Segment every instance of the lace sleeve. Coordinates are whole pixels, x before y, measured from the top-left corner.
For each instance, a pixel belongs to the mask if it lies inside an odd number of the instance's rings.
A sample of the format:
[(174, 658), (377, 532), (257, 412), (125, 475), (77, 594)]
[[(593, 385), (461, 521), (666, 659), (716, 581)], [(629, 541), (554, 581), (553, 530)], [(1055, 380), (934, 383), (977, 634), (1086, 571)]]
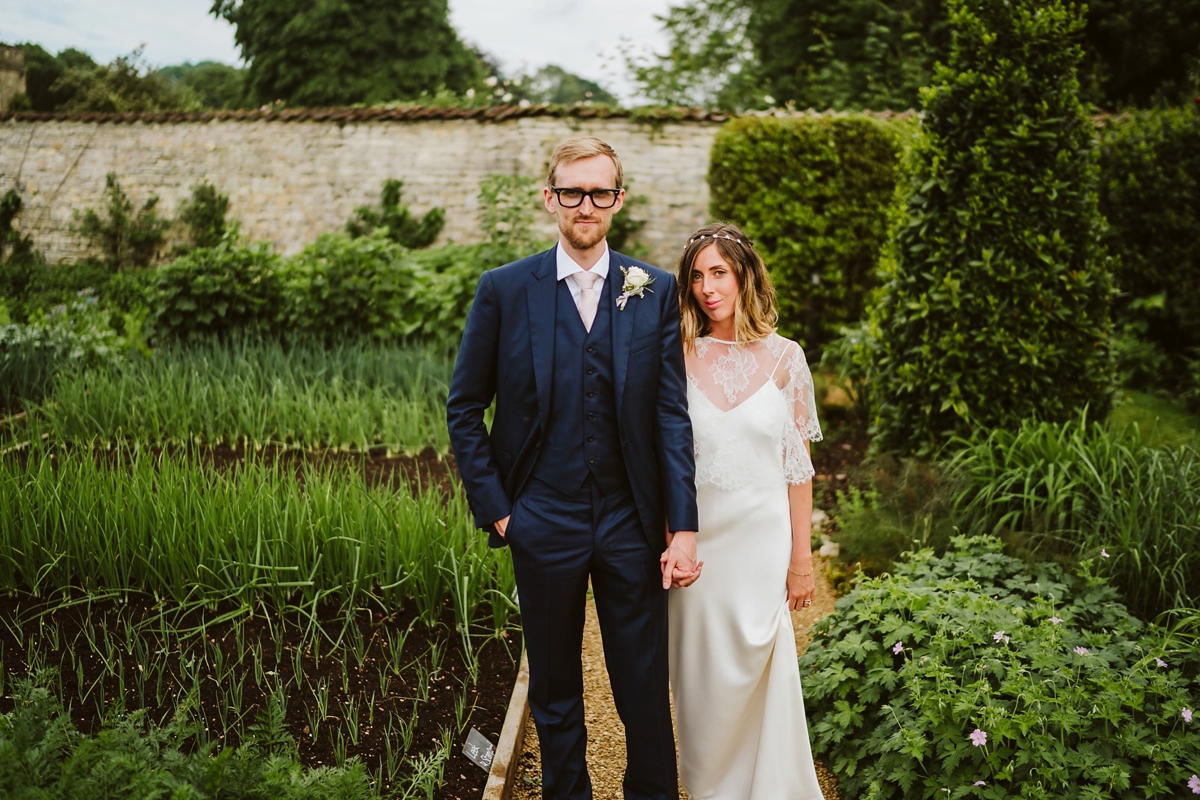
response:
[(810, 480), (815, 472), (806, 444), (821, 441), (823, 437), (818, 418), (812, 377), (803, 352), (799, 345), (792, 343), (785, 357), (787, 383), (781, 388), (792, 414), (792, 424), (787, 425), (783, 439), (783, 463), (785, 478), (789, 484), (801, 484)]

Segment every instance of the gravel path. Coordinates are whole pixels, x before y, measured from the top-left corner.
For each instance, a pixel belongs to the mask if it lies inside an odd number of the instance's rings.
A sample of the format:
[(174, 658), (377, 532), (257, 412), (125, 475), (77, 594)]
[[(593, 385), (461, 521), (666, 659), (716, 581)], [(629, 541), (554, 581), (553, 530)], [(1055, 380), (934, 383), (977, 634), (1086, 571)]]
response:
[[(624, 730), (614, 706), (610, 689), (594, 602), (588, 597), (583, 649), (585, 718), (588, 731), (588, 765), (596, 800), (619, 800), (621, 796), (621, 782), (625, 765)], [(825, 559), (814, 557), (814, 566), (817, 579), (814, 603), (808, 610), (793, 612), (797, 649), (800, 653), (810, 643), (809, 628), (832, 610), (836, 598), (825, 572)], [(536, 728), (530, 718), (512, 794), (513, 800), (541, 800), (540, 761)], [(818, 775), (826, 800), (840, 800), (833, 774), (817, 761)]]

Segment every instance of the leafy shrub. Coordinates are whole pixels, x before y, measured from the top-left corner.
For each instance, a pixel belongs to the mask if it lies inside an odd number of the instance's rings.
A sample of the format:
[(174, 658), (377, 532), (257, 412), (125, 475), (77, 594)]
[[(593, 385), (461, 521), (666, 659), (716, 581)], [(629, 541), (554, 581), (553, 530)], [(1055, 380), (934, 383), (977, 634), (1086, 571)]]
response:
[(951, 488), (939, 467), (912, 459), (899, 460), (883, 454), (864, 465), (867, 481), (865, 490), (852, 485), (844, 493), (839, 491), (833, 517), (838, 526), (839, 560), (846, 565), (855, 565), (866, 575), (878, 575), (891, 570), (902, 553), (927, 547), (938, 553), (944, 552), (955, 532), (951, 501)]
[(1140, 337), (1168, 356), (1168, 364), (1157, 365), (1156, 384), (1172, 388), (1180, 385), (1186, 372), (1185, 357), (1191, 348), (1200, 347), (1200, 110), (1194, 108), (1138, 111), (1107, 121), (1101, 131), (1099, 157), (1102, 173), (1099, 196), (1100, 208), (1109, 223), (1104, 242), (1117, 258), (1116, 281), (1123, 294), (1117, 304), (1117, 315), (1136, 328)]
[(108, 311), (88, 293), (73, 303), (57, 307), (31, 324), (11, 324), (0, 326), (0, 406), (15, 409), (21, 400), (39, 402), (52, 388), (55, 375), (68, 364), (88, 366), (119, 361), (128, 350), (129, 342), (113, 329)]
[(212, 183), (202, 182), (193, 187), (190, 200), (183, 202), (177, 216), (187, 229), (189, 243), (193, 247), (215, 247), (227, 234), (226, 217), (230, 201), (227, 195), (220, 194)]
[(225, 239), (216, 248), (200, 248), (157, 270), (157, 283), (152, 292), (154, 328), (157, 335), (167, 339), (185, 339), (222, 334), (235, 330), (266, 332), (277, 328), (283, 294), (278, 258), (270, 253), (266, 245), (251, 248)]
[(52, 800), (87, 797), (120, 797), (129, 799), (223, 797), (253, 798), (274, 797), (289, 800), (348, 800), (378, 796), (371, 789), (368, 773), (361, 763), (352, 762), (341, 768), (306, 769), (296, 761), (295, 744), (278, 725), (263, 728), (262, 739), (236, 749), (217, 750), (203, 739), (203, 725), (189, 718), (195, 713), (186, 707), (162, 729), (150, 725), (141, 711), (112, 720), (94, 739), (78, 732), (58, 699), (48, 690), (49, 673), (36, 679), (18, 679), (13, 696), (14, 710), (0, 719), (0, 794), (11, 800)]
[(954, 41), (950, 64), (939, 67), (935, 84), (923, 93), (925, 112), (920, 134), (906, 153), (890, 242), (881, 263), (882, 291), (870, 315), (873, 355), (870, 379), (877, 447), (887, 452), (928, 456), (957, 436), (970, 437), (977, 429), (1016, 428), (1028, 416), (1063, 421), (1087, 404), (1103, 415), (1111, 401), (1113, 374), (1108, 346), (1110, 273), (1098, 243), (1102, 222), (1096, 207), (1094, 129), (1079, 100), (1076, 70), (1081, 51), (1075, 41), (1082, 24), (1077, 8), (1039, 0), (949, 0)]
[(383, 184), (379, 211), (367, 206), (356, 207), (353, 218), (346, 224), (346, 231), (354, 238), (368, 235), (379, 229), (386, 229), (386, 236), (394, 242), (407, 248), (416, 249), (428, 247), (434, 242), (444, 226), (445, 213), (443, 208), (432, 208), (422, 217), (418, 218), (401, 202), (403, 181), (388, 178)]
[(1186, 721), (1200, 699), (1200, 651), (1143, 626), (1118, 602), (1115, 590), (1084, 568), (1075, 576), (1052, 564), (1028, 565), (1002, 554), (998, 539), (955, 537), (950, 551), (938, 559), (929, 549), (916, 553), (893, 574), (862, 580), (814, 630), (814, 641), (800, 660), (814, 751), (837, 771), (843, 794), (861, 798), (1054, 798), (1181, 797), (1190, 776), (1200, 771), (1200, 721)]
[(410, 291), (414, 278), (407, 256), (408, 251), (391, 239), (386, 229), (377, 229), (370, 235), (354, 239), (343, 233), (324, 234), (287, 263), (286, 271), (287, 327), (336, 338), (348, 336), (368, 335), (382, 338), (399, 332), (406, 309), (403, 301)]
[(1200, 453), (1188, 446), (1171, 448), (1146, 446), (1131, 432), (1115, 431), (1083, 416), (1063, 424), (1028, 421), (1015, 430), (994, 430), (987, 439), (960, 451), (948, 466), (955, 477), (955, 522), (965, 534), (1002, 534), (1019, 552), (1035, 557), (1089, 558), (1101, 554), (1099, 572), (1109, 578), (1135, 613), (1150, 619), (1171, 608), (1195, 607), (1200, 603)]
[(107, 219), (102, 218), (94, 209), (87, 209), (83, 213), (75, 212), (77, 223), (76, 230), (92, 241), (93, 245), (99, 248), (106, 263), (115, 269), (130, 266), (146, 267), (155, 258), (170, 222), (159, 216), (156, 209), (158, 196), (151, 196), (135, 214), (133, 203), (121, 187), (115, 172), (109, 172), (106, 177)]
[(540, 181), (522, 176), (491, 173), (481, 181), (478, 196), (478, 223), (491, 244), (508, 252), (528, 255), (539, 249), (540, 242), (533, 231), (534, 213), (540, 202)]
[(781, 331), (815, 351), (835, 337), (839, 327), (861, 319), (875, 281), (876, 260), (887, 233), (886, 207), (895, 190), (897, 154), (902, 136), (912, 127), (910, 122), (889, 122), (862, 115), (812, 116), (795, 118), (743, 117), (723, 125), (714, 142), (708, 176), (711, 215), (738, 223), (746, 231), (770, 268), (780, 305)]

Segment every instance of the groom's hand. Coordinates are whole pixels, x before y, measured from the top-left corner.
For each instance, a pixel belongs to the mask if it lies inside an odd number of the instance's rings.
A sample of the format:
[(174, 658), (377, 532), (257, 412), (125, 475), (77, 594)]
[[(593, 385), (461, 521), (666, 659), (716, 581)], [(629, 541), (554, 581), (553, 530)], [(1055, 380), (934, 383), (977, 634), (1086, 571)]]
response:
[(496, 521), (494, 524), (496, 531), (502, 538), (505, 538), (506, 529), (511, 515), (509, 515), (500, 520)]
[(703, 564), (696, 561), (696, 534), (692, 531), (680, 531), (673, 534), (668, 534), (668, 546), (660, 558), (663, 580), (663, 588), (681, 588), (691, 585), (699, 577)]

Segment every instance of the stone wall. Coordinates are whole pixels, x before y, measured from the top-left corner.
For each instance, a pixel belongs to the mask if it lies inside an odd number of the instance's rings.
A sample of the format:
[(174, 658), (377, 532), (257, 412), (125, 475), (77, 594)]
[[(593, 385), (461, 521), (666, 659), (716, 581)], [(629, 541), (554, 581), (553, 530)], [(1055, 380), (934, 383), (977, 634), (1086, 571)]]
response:
[(0, 45), (0, 113), (5, 113), (9, 111), (13, 95), (26, 93), (26, 75), (24, 53), (23, 47), (13, 47), (5, 45)]
[[(711, 144), (720, 122), (712, 117), (639, 123), (627, 117), (591, 118), (531, 113), (507, 118), (357, 119), (320, 119), (320, 113), (287, 117), (252, 112), (232, 118), (214, 114), (117, 116), (11, 114), (0, 121), (0, 193), (16, 186), (26, 204), (18, 224), (53, 263), (86, 255), (85, 242), (71, 230), (74, 211), (102, 206), (106, 172), (114, 171), (136, 205), (157, 193), (162, 213), (173, 216), (194, 185), (207, 180), (231, 198), (230, 213), (250, 240), (271, 241), (279, 252), (294, 253), (323, 232), (341, 229), (357, 205), (377, 202), (382, 181), (393, 176), (405, 181), (405, 200), (418, 214), (436, 205), (447, 210), (442, 241), (466, 242), (482, 238), (476, 222), (478, 184), (489, 172), (543, 176), (552, 148), (573, 133), (595, 134), (609, 142), (621, 155), (632, 192), (647, 198), (636, 214), (648, 222), (637, 237), (649, 247), (654, 261), (669, 268), (690, 231), (708, 221), (707, 168)], [(539, 222), (548, 240), (556, 237), (552, 217), (539, 211)]]

